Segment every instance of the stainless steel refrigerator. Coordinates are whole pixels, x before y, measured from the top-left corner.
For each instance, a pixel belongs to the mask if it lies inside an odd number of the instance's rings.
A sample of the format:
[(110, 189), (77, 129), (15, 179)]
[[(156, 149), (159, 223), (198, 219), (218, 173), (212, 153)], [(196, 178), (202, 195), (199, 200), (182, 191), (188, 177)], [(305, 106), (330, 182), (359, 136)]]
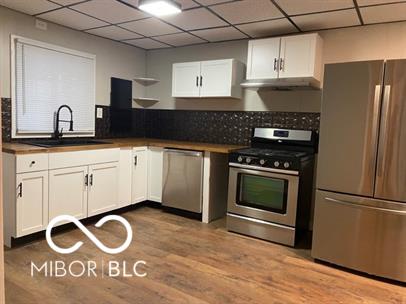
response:
[(317, 187), (313, 233), (312, 256), (317, 259), (375, 275), (405, 282), (406, 278), (406, 60), (370, 61), (333, 64), (326, 65), (323, 92), (317, 177)]

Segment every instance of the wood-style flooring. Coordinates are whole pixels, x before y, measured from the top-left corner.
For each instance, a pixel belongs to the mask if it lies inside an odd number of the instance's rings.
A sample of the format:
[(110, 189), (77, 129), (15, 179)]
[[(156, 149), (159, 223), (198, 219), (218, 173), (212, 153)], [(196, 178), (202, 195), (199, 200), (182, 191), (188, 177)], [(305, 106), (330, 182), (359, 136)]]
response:
[[(83, 241), (84, 245), (76, 252), (68, 256), (59, 254), (51, 250), (43, 238), (25, 245), (5, 251), (6, 304), (28, 304), (32, 303), (51, 304), (79, 303), (94, 304), (112, 303), (116, 304), (135, 303), (149, 304), (180, 303), (212, 304), (241, 303), (283, 304), (292, 303), (406, 303), (406, 287), (362, 276), (315, 262), (311, 259), (309, 249), (295, 249), (227, 232), (224, 219), (207, 225), (200, 222), (164, 212), (159, 209), (142, 207), (122, 214), (133, 226), (134, 236), (131, 246), (123, 253), (113, 256), (103, 253), (77, 229), (58, 233), (54, 238), (55, 242), (61, 246), (69, 247), (78, 241)], [(145, 260), (147, 265), (139, 269), (147, 272), (146, 278), (128, 277), (102, 277), (100, 272), (97, 278), (47, 277), (38, 274), (31, 278), (30, 269), (31, 260), (39, 265), (48, 260), (62, 260), (68, 263), (73, 260), (106, 262), (112, 259), (132, 263), (138, 260)], [(117, 222), (109, 222), (99, 229), (91, 225), (86, 226), (106, 245), (113, 247), (120, 246), (125, 237), (125, 229)]]

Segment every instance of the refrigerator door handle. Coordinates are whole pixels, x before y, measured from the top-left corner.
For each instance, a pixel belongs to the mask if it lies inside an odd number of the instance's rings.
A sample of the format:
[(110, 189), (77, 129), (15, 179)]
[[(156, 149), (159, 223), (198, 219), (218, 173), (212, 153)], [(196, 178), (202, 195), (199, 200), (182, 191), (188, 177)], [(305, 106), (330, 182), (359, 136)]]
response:
[(388, 139), (387, 135), (387, 131), (389, 120), (389, 108), (390, 100), (391, 86), (389, 85), (385, 85), (384, 90), (384, 95), (383, 100), (381, 120), (380, 133), (380, 138), (381, 144), (380, 142), (378, 153), (379, 157), (378, 158), (378, 167), (377, 174), (378, 176), (382, 176), (383, 172), (383, 168), (385, 156), (385, 152), (387, 148), (387, 141)]
[(335, 199), (333, 198), (325, 197), (325, 200), (331, 202), (347, 206), (356, 208), (359, 207), (366, 209), (388, 213), (392, 214), (405, 215), (406, 215), (406, 211), (398, 210), (387, 209), (378, 207), (366, 206), (368, 205), (353, 203)]

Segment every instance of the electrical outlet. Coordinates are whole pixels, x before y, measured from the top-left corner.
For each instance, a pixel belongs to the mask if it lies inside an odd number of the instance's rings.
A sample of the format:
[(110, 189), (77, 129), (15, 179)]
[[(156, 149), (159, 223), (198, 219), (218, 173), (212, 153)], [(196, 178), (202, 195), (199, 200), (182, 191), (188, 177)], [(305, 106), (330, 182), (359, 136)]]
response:
[(103, 118), (103, 108), (99, 107), (97, 109), (97, 116), (96, 114), (97, 118)]
[(43, 30), (47, 30), (47, 22), (40, 20), (36, 19), (35, 23), (35, 27), (38, 29)]

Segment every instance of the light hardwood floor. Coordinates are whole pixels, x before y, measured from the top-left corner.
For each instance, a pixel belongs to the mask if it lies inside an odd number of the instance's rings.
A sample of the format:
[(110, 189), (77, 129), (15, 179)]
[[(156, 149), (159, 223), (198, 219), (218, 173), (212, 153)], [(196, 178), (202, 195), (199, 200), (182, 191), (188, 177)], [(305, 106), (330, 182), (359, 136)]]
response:
[[(57, 234), (54, 238), (56, 243), (68, 247), (82, 239), (85, 243), (77, 252), (65, 257), (52, 251), (43, 239), (5, 251), (6, 291), (6, 304), (53, 303), (76, 303), (96, 304), (109, 303), (119, 304), (130, 303), (156, 304), (167, 303), (214, 303), (218, 304), (235, 303), (281, 303), (406, 303), (406, 288), (395, 284), (391, 284), (313, 262), (309, 250), (291, 248), (226, 232), (224, 220), (207, 225), (203, 224), (198, 221), (166, 213), (154, 208), (143, 207), (121, 214), (131, 223), (134, 233), (134, 238), (130, 247), (124, 252), (115, 256), (106, 255), (97, 248), (77, 229)], [(67, 277), (59, 278), (39, 276), (30, 277), (30, 264), (32, 260), (38, 264), (47, 260), (59, 260), (70, 261), (87, 259), (97, 261), (113, 259), (130, 263), (144, 259), (148, 265), (141, 270), (146, 270), (148, 274), (145, 278), (100, 278), (77, 278)], [(91, 225), (87, 226), (102, 242), (111, 247), (120, 245), (125, 237), (124, 229), (117, 223), (110, 222), (98, 229)]]

